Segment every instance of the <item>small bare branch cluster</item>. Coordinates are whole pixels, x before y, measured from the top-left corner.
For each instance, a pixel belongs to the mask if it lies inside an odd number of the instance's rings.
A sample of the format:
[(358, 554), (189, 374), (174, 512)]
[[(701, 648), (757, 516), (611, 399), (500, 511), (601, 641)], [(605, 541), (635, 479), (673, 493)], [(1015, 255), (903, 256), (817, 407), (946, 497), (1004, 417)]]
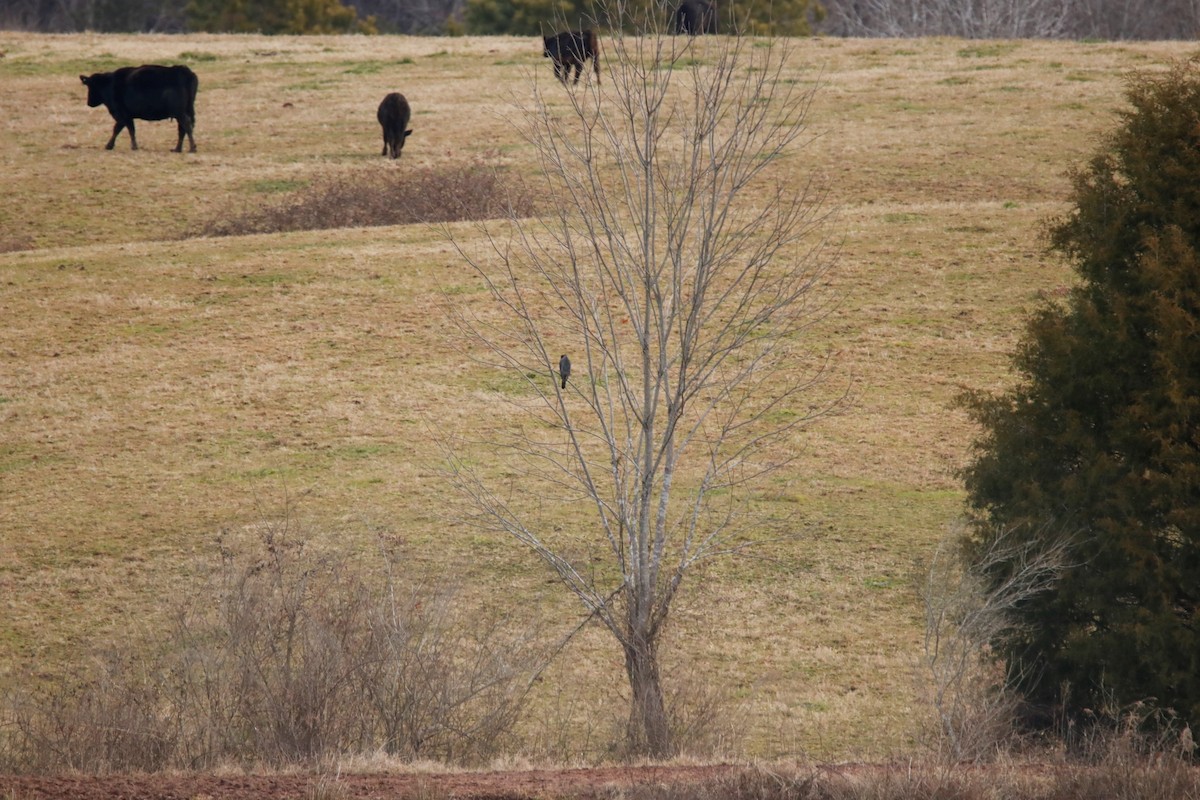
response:
[(885, 37), (956, 36), (971, 38), (1057, 38), (1065, 35), (1074, 0), (837, 0), (829, 5), (826, 27), (844, 35)]
[(37, 687), (31, 678), (24, 691), (7, 693), (0, 719), (0, 772), (114, 771), (210, 768), (222, 764), (311, 764), (340, 755), (382, 752), (403, 760), (423, 758), (477, 764), (504, 750), (521, 713), (529, 684), (545, 659), (529, 630), (512, 630), (500, 616), (463, 612), (451, 591), (402, 582), (395, 573), (398, 555), (381, 540), (381, 558), (373, 566), (337, 553), (316, 553), (292, 521), (264, 523), (249, 550), (221, 540), (222, 564), (204, 590), (184, 593), (165, 637), (114, 644), (94, 654), (79, 674)]
[[(963, 532), (954, 529), (939, 545), (926, 572), (922, 592), (926, 616), (923, 665), (937, 719), (936, 743), (954, 762), (992, 757), (1012, 738), (1019, 696), (1011, 689), (1012, 669), (1033, 668), (999, 663), (992, 651), (993, 643), (1014, 629), (1013, 611), (1026, 600), (1051, 589), (1068, 565), (1069, 538), (1048, 536), (1043, 539), (1020, 539), (1008, 533), (996, 536), (982, 553), (967, 554)], [(1003, 565), (1006, 577), (997, 583), (993, 577)]]
[(417, 35), (435, 35), (449, 33), (456, 24), (461, 29), (466, 0), (356, 0), (353, 5), (361, 18), (374, 17), (381, 31)]

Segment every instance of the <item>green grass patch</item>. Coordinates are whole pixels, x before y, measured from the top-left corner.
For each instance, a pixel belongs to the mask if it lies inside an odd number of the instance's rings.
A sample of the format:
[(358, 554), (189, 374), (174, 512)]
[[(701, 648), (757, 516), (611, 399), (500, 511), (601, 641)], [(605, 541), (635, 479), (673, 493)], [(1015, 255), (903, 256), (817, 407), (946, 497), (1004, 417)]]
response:
[(385, 62), (372, 60), (359, 62), (343, 62), (343, 74), (360, 75), (367, 75), (376, 74), (382, 71), (387, 65)]
[(261, 179), (250, 182), (247, 186), (248, 191), (259, 194), (276, 194), (296, 191), (309, 185), (310, 181), (301, 179)]
[(995, 58), (1007, 55), (1011, 53), (1017, 49), (1018, 45), (1014, 43), (992, 43), (962, 48), (957, 51), (957, 55), (961, 58)]

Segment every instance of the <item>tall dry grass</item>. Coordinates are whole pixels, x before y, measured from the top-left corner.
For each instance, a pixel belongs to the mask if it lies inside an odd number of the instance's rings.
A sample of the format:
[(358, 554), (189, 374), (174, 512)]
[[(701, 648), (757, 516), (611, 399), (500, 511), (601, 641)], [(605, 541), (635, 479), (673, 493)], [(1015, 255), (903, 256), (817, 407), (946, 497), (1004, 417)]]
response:
[(1200, 796), (1200, 770), (1177, 757), (1133, 764), (1119, 759), (1089, 766), (1057, 762), (1019, 762), (980, 768), (951, 768), (914, 762), (875, 766), (860, 765), (792, 770), (763, 768), (741, 771), (699, 784), (642, 785), (605, 791), (605, 800), (1116, 800), (1192, 800)]

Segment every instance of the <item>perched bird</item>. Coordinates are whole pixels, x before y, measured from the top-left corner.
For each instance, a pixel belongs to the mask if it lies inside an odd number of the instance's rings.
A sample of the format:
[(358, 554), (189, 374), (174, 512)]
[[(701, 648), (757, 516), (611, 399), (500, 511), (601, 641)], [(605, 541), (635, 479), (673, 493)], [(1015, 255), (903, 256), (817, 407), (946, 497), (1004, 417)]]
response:
[(567, 385), (567, 380), (571, 373), (571, 361), (565, 353), (560, 357), (559, 366), (559, 371), (562, 379), (561, 388), (565, 389)]

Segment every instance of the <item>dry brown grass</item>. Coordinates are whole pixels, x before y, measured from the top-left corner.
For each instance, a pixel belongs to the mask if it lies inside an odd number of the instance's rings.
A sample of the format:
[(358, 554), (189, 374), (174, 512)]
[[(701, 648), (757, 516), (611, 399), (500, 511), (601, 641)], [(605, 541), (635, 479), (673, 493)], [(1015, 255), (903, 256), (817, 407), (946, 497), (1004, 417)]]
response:
[[(487, 312), (482, 288), (444, 238), (422, 225), (189, 240), (178, 238), (241, 203), (271, 205), (288, 192), (329, 177), (456, 166), (491, 152), (498, 166), (529, 175), (533, 153), (509, 125), (510, 99), (553, 79), (534, 39), (473, 38), (30, 35), (0, 32), (3, 125), (0, 135), (0, 352), (0, 665), (37, 664), (47, 675), (107, 630), (156, 626), (161, 597), (185, 586), (187, 555), (208, 547), (217, 529), (262, 519), (289, 497), (327, 535), (350, 539), (387, 526), (410, 542), (422, 567), (443, 569), (517, 611), (533, 601), (570, 629), (578, 611), (514, 545), (454, 525), (431, 440), (439, 428), (480, 437), (515, 422), (511, 383), (473, 366), (442, 310), (447, 299)], [(764, 560), (727, 562), (703, 574), (679, 607), (665, 657), (670, 665), (707, 675), (748, 709), (747, 754), (762, 757), (878, 757), (909, 749), (920, 725), (914, 674), (921, 641), (919, 602), (910, 580), (913, 563), (930, 552), (962, 505), (955, 471), (965, 458), (972, 429), (950, 402), (962, 387), (993, 388), (1009, 380), (1006, 357), (1026, 311), (1071, 283), (1070, 270), (1040, 254), (1040, 221), (1064, 208), (1065, 170), (1085, 157), (1122, 103), (1122, 75), (1189, 54), (1190, 44), (817, 40), (797, 41), (794, 80), (823, 84), (810, 120), (821, 138), (784, 165), (798, 180), (815, 171), (831, 178), (844, 247), (833, 288), (843, 300), (818, 335), (839, 354), (840, 377), (854, 379), (853, 407), (793, 441), (797, 461), (756, 498), (760, 507), (798, 534)], [(196, 155), (170, 153), (173, 125), (144, 122), (139, 152), (102, 150), (111, 123), (102, 109), (87, 109), (77, 75), (121, 64), (185, 60), (200, 74)], [(604, 633), (587, 629), (549, 673), (539, 692), (539, 717), (576, 736), (583, 756), (620, 720), (621, 662)], [(380, 158), (375, 105), (395, 89), (412, 102), (414, 132), (399, 163)], [(564, 513), (554, 521), (567, 536), (587, 534), (587, 514)], [(466, 247), (479, 243), (470, 225), (460, 225)]]
[(339, 174), (332, 178), (318, 178), (310, 185), (289, 193), (288, 197), (274, 204), (230, 211), (207, 223), (199, 231), (200, 235), (220, 236), (362, 227), (442, 223), (528, 217), (534, 212), (530, 193), (520, 183), (481, 162), (462, 166), (429, 167), (391, 175), (368, 171)]

